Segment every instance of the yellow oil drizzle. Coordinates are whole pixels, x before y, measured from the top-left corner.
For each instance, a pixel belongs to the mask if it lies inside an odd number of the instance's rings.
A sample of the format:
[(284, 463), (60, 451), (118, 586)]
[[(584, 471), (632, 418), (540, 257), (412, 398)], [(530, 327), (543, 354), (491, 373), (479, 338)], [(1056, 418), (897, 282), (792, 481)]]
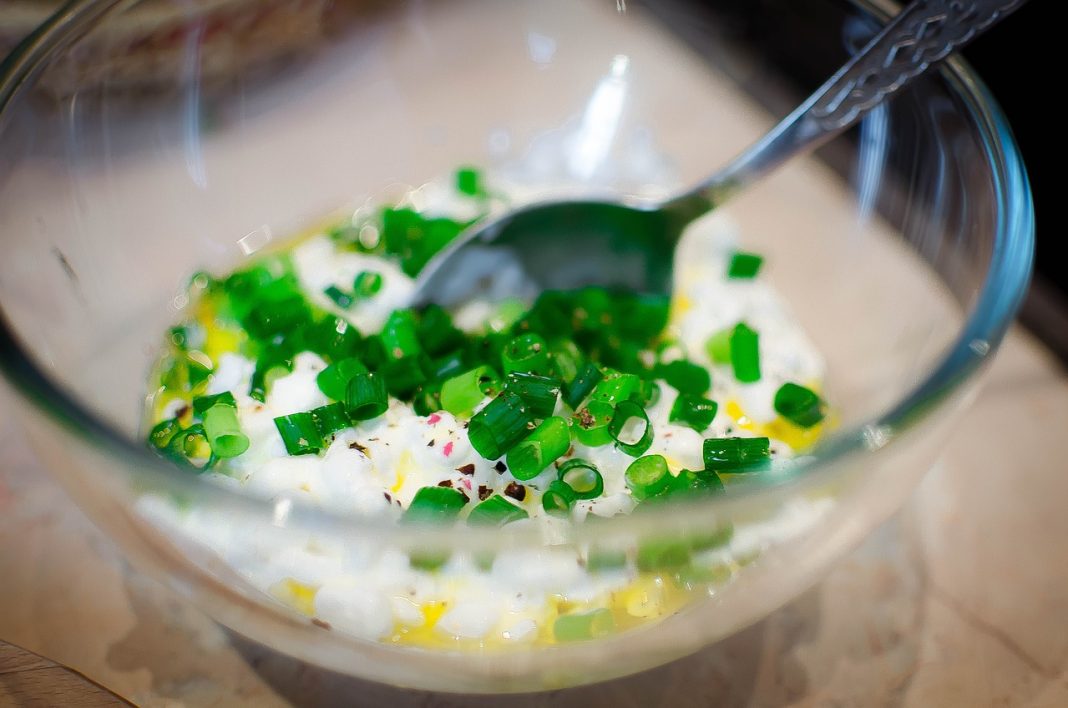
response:
[(269, 592), (271, 596), (305, 616), (311, 617), (315, 615), (314, 599), (319, 587), (303, 583), (288, 576), (269, 587)]

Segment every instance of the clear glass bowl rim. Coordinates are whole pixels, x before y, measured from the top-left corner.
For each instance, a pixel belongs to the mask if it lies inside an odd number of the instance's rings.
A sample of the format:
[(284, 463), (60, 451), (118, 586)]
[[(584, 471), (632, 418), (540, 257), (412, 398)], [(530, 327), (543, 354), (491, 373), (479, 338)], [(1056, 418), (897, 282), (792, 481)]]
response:
[[(648, 513), (605, 519), (596, 535), (623, 528), (633, 533), (641, 527), (653, 528), (669, 516), (675, 524), (707, 515), (710, 509), (724, 504), (767, 503), (774, 497), (786, 498), (794, 485), (814, 476), (819, 470), (857, 454), (870, 454), (894, 446), (896, 440), (942, 408), (938, 405), (955, 394), (984, 368), (1009, 329), (1029, 286), (1034, 249), (1034, 215), (1029, 180), (1006, 117), (984, 84), (961, 57), (951, 57), (938, 70), (940, 77), (959, 98), (976, 125), (981, 146), (992, 169), (998, 220), (990, 263), (975, 305), (954, 342), (928, 375), (883, 415), (850, 429), (833, 433), (789, 479), (745, 485), (728, 500), (720, 498), (659, 506)], [(38, 367), (10, 327), (0, 303), (0, 371), (19, 394), (42, 413), (103, 454), (137, 468), (166, 486), (199, 496), (210, 483), (181, 470), (150, 452), (142, 443), (119, 432), (62, 389)], [(120, 4), (124, 0), (69, 0), (0, 62), (0, 120), (32, 82), (38, 69)], [(388, 532), (395, 541), (413, 543), (441, 532), (413, 527), (398, 528), (391, 520), (342, 515), (294, 503), (289, 521), (331, 527), (351, 534)], [(275, 503), (211, 484), (212, 505), (270, 518)], [(884, 0), (847, 0), (883, 22), (894, 13), (894, 6)], [(483, 535), (486, 546), (500, 542), (500, 532), (465, 529), (465, 535)], [(870, 444), (875, 430), (880, 440), (877, 451)]]

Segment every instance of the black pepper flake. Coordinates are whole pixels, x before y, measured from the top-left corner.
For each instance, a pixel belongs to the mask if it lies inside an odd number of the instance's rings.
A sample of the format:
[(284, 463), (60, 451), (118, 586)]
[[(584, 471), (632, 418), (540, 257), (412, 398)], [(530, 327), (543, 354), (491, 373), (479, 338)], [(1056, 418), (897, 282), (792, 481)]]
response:
[(188, 413), (190, 409), (190, 405), (182, 404), (175, 412), (174, 417), (180, 418), (184, 416)]
[(432, 439), (427, 443), (427, 447), (434, 447), (436, 442), (436, 441)]
[(492, 489), (485, 485), (479, 485), (478, 490), (478, 497), (481, 502), (485, 500), (492, 495)]
[(446, 479), (441, 481), (436, 485), (439, 487), (452, 488), (454, 483), (450, 480)]
[(470, 498), (469, 494), (463, 489), (461, 488), (456, 490), (457, 491), (464, 497), (464, 502), (465, 504), (469, 502)]
[(526, 487), (515, 482), (511, 482), (504, 490), (505, 495), (522, 502), (526, 497)]
[(367, 439), (371, 442), (375, 442), (379, 440), (379, 438), (377, 437)]
[(312, 618), (311, 623), (316, 626), (329, 631), (332, 629), (331, 624), (318, 618)]
[(585, 429), (589, 429), (595, 421), (591, 413), (585, 407), (576, 414), (580, 426)]
[(384, 498), (386, 499), (387, 503), (392, 503), (393, 500), (391, 496), (388, 492), (383, 492)]
[(463, 425), (463, 427), (464, 429), (468, 429), (469, 425), (469, 422), (465, 422)]
[(499, 474), (503, 474), (507, 469), (507, 468), (504, 462), (499, 460), (495, 463), (494, 468)]
[(470, 476), (474, 474), (475, 470), (475, 466), (473, 463), (469, 463), (455, 469), (463, 475)]
[(351, 449), (356, 450), (365, 455), (367, 455), (368, 449), (357, 441), (353, 441), (348, 444), (348, 448)]
[(574, 455), (575, 450), (573, 445), (570, 445), (565, 455), (565, 457), (570, 457)]

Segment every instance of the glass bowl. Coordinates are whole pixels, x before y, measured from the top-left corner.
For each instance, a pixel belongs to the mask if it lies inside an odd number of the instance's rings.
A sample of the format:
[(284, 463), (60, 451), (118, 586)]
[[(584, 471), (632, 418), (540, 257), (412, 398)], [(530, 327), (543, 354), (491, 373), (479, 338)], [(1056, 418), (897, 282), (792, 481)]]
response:
[[(559, 190), (655, 196), (699, 178), (756, 138), (876, 30), (886, 11), (873, 5), (828, 0), (644, 4), (552, 0), (397, 2), (291, 0), (178, 3), (74, 0), (11, 52), (0, 70), (1, 365), (38, 454), (88, 514), (138, 563), (233, 630), (287, 654), (339, 671), (399, 685), (446, 691), (509, 692), (562, 687), (624, 675), (685, 655), (762, 617), (813, 584), (832, 562), (896, 509), (938, 454), (948, 430), (1010, 324), (1028, 283), (1034, 222), (1026, 177), (1003, 114), (964, 62), (954, 60), (815, 156), (799, 160), (725, 207), (746, 245), (768, 256), (768, 275), (826, 357), (835, 426), (792, 475), (737, 487), (724, 496), (574, 527), (553, 540), (510, 532), (434, 532), (321, 510), (294, 498), (254, 498), (165, 464), (142, 447), (145, 378), (192, 271), (234, 267), (260, 244), (307, 226), (329, 212), (433, 179), (466, 162)], [(362, 639), (313, 621), (264, 593), (208, 537), (180, 534), (151, 512), (160, 498), (180, 507), (219, 534), (257, 540), (261, 548), (303, 543), (406, 551), (448, 546), (466, 553), (527, 554), (530, 582), (538, 583), (541, 563), (592, 544), (658, 541), (779, 520), (733, 562), (728, 577), (696, 582), (655, 621), (590, 641), (477, 649), (421, 648)]]

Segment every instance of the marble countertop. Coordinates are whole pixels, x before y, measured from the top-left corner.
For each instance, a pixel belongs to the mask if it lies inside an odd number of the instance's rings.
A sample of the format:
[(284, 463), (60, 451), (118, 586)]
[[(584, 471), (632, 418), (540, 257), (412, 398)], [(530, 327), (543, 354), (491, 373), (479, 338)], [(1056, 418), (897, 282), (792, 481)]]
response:
[[(1026, 333), (1016, 330), (1008, 338), (981, 393), (948, 442), (942, 461), (925, 479), (904, 509), (837, 565), (824, 581), (763, 621), (688, 658), (639, 675), (595, 686), (499, 700), (404, 691), (338, 676), (267, 651), (227, 632), (165, 588), (125, 564), (117, 548), (92, 526), (30, 454), (9, 414), (14, 402), (7, 391), (0, 400), (0, 579), (0, 639), (62, 663), (139, 706), (289, 705), (328, 705), (343, 699), (356, 705), (435, 706), (708, 706), (1068, 706), (1068, 516), (1062, 507), (1068, 495), (1068, 436), (1051, 434), (1068, 426), (1068, 377), (1055, 360)], [(0, 664), (0, 705), (5, 703), (6, 676)]]

